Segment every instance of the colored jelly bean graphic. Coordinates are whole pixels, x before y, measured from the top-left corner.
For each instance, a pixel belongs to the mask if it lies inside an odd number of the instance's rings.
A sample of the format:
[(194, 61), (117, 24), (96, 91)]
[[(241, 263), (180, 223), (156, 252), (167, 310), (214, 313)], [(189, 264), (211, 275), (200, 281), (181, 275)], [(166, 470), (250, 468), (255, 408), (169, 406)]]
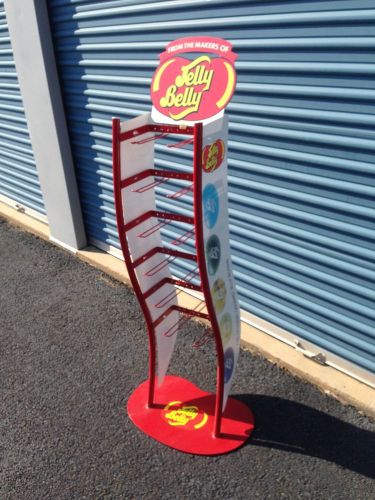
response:
[(204, 222), (207, 228), (210, 229), (214, 227), (217, 221), (219, 212), (219, 199), (217, 191), (213, 184), (207, 184), (203, 192), (203, 204), (204, 218)]
[(216, 235), (211, 235), (206, 244), (206, 254), (208, 267), (208, 271), (210, 275), (214, 275), (217, 271), (220, 263), (221, 250), (220, 241)]
[(216, 280), (215, 281), (212, 287), (211, 293), (213, 300), (215, 309), (218, 314), (222, 312), (224, 308), (225, 304), (226, 296), (227, 292), (224, 280), (220, 278)]
[(220, 331), (223, 344), (225, 347), (228, 343), (232, 335), (232, 319), (229, 313), (225, 313), (221, 319), (220, 322)]
[(212, 144), (205, 147), (203, 151), (202, 164), (203, 170), (208, 173), (212, 172), (218, 169), (221, 165), (223, 161), (225, 154), (225, 146), (223, 140), (219, 139)]
[(224, 356), (224, 383), (227, 383), (231, 378), (233, 372), (234, 366), (234, 352), (232, 348), (229, 348), (225, 351)]

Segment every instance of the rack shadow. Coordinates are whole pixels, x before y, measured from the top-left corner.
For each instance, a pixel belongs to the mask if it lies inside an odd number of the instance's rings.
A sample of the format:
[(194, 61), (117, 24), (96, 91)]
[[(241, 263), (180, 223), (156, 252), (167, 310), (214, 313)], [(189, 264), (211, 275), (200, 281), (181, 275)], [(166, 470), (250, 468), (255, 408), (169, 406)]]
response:
[(242, 394), (235, 397), (249, 406), (255, 414), (255, 430), (247, 445), (271, 448), (315, 457), (335, 463), (342, 467), (373, 479), (375, 478), (375, 433), (358, 427), (318, 410), (297, 402), (271, 396)]

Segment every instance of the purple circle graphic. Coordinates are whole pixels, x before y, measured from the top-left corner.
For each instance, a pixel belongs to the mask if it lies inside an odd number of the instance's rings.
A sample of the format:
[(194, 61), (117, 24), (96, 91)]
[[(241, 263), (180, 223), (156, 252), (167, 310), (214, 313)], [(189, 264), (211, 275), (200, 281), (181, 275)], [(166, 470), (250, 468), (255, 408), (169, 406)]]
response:
[(234, 368), (234, 352), (232, 348), (229, 348), (225, 351), (224, 356), (224, 383), (227, 383), (231, 378)]

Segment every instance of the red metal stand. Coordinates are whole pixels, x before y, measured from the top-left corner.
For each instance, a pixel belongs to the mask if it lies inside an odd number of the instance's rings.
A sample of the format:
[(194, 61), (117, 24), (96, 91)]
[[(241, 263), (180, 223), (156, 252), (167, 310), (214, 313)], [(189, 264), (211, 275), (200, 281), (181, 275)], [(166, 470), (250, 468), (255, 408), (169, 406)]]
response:
[[(113, 171), (116, 214), (120, 241), (129, 276), (146, 321), (149, 341), (149, 379), (135, 390), (128, 403), (128, 413), (135, 424), (147, 434), (167, 445), (188, 453), (211, 455), (225, 453), (242, 445), (248, 438), (254, 426), (252, 413), (247, 406), (233, 398), (229, 398), (224, 414), (222, 413), (224, 384), (224, 358), (223, 347), (210, 290), (205, 258), (202, 219), (202, 124), (198, 123), (193, 127), (174, 125), (148, 124), (121, 133), (120, 119), (113, 119)], [(170, 314), (176, 311), (186, 316), (165, 329), (164, 337), (173, 337), (187, 317), (194, 316), (211, 322), (217, 355), (217, 388), (216, 395), (205, 393), (186, 380), (177, 377), (167, 376), (155, 395), (156, 377), (156, 348), (155, 329), (161, 325)], [(134, 175), (122, 177), (120, 151), (123, 141), (131, 141), (132, 145), (142, 145), (168, 136), (170, 134), (189, 136), (176, 144), (168, 144), (167, 147), (181, 147), (193, 143), (194, 164), (192, 173), (148, 168)], [(149, 210), (125, 223), (124, 217), (123, 190), (145, 180), (145, 184), (134, 188), (133, 193), (143, 194), (170, 179), (186, 181), (190, 184), (169, 197), (178, 197), (193, 192), (194, 217), (154, 210)], [(195, 236), (196, 255), (182, 251), (159, 246), (147, 250), (143, 255), (133, 258), (129, 250), (128, 236), (130, 231), (151, 219), (156, 223), (137, 233), (137, 237), (145, 239), (172, 221), (177, 221), (190, 225), (189, 229), (171, 244), (178, 246)], [(174, 259), (183, 259), (196, 262), (198, 268), (186, 275), (184, 279), (162, 278), (145, 291), (141, 289), (136, 269), (157, 255), (161, 255), (161, 260), (146, 270), (145, 275), (154, 277)], [(152, 296), (167, 284), (202, 292), (205, 300), (194, 309), (187, 309), (173, 303), (174, 295), (170, 292), (156, 302), (152, 302)], [(152, 307), (164, 311), (156, 317)], [(199, 272), (200, 284), (193, 284), (191, 280), (196, 281)]]

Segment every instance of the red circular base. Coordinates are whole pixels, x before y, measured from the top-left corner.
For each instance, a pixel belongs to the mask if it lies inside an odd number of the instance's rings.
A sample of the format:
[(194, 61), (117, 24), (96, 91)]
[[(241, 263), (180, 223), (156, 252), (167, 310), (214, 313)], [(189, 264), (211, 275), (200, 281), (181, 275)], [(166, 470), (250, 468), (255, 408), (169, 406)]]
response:
[(127, 407), (129, 416), (135, 425), (145, 433), (163, 444), (187, 453), (202, 455), (217, 455), (226, 453), (240, 447), (249, 437), (254, 428), (254, 419), (251, 410), (243, 403), (233, 398), (229, 398), (221, 421), (221, 432), (219, 438), (213, 435), (215, 404), (216, 395), (203, 391), (187, 380), (176, 376), (166, 376), (161, 387), (156, 389), (155, 403), (152, 408), (147, 407), (148, 391), (149, 385), (148, 381), (141, 384), (133, 393), (129, 399)]

